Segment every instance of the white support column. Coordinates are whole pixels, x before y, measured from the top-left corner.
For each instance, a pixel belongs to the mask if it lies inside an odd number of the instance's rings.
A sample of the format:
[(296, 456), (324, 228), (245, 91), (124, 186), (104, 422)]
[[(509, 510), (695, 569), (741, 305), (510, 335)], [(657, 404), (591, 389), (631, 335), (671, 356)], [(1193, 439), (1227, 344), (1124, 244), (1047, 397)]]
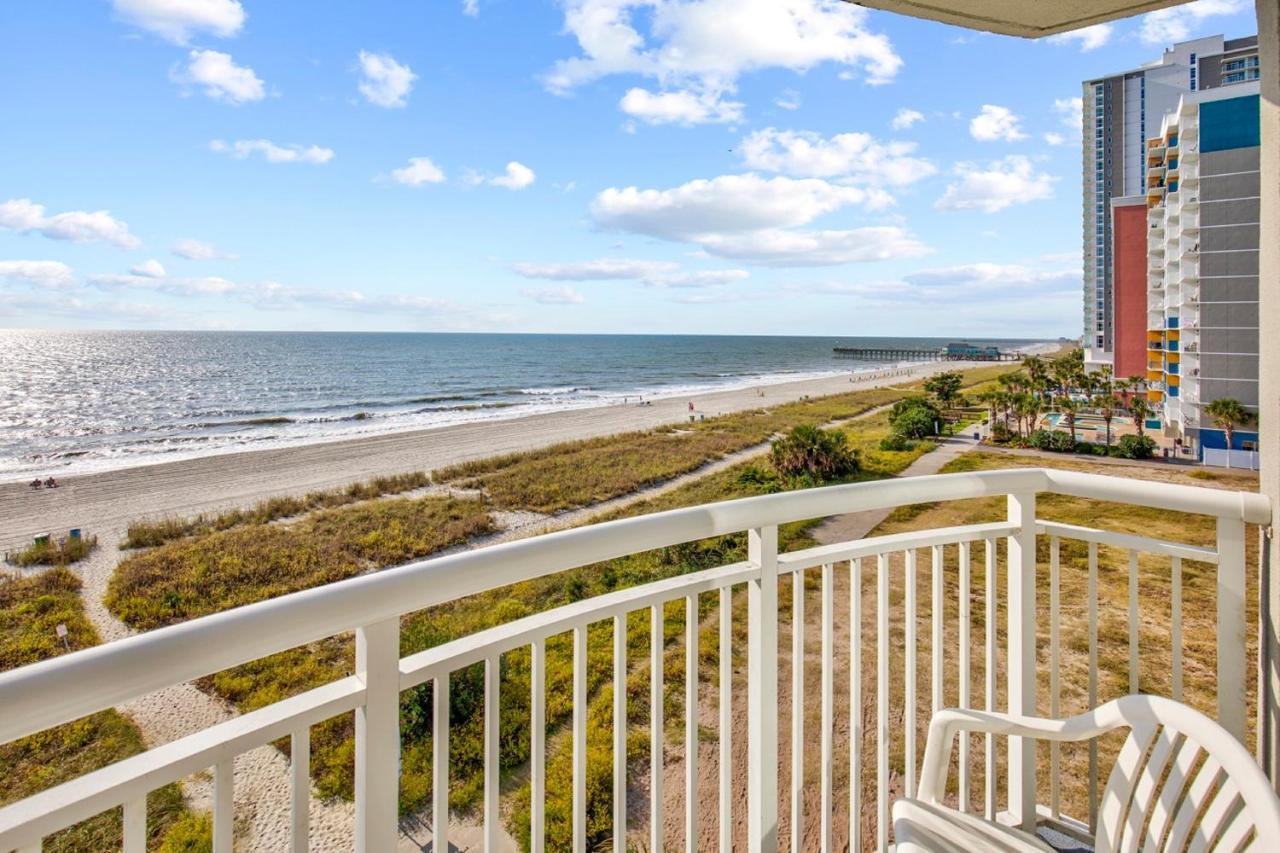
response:
[(398, 837), (399, 724), (399, 619), (394, 618), (356, 629), (356, 676), (364, 682), (366, 689), (365, 702), (356, 710), (355, 801), (355, 849), (360, 853), (395, 849)]
[[(1260, 62), (1261, 111), (1259, 305), (1259, 403), (1261, 492), (1271, 499), (1274, 528), (1280, 515), (1280, 0), (1256, 0)], [(1276, 788), (1280, 791), (1280, 575), (1280, 538), (1272, 536), (1269, 543), (1270, 568), (1261, 591), (1263, 610), (1259, 711), (1260, 720), (1258, 741), (1261, 762)]]
[(1246, 736), (1246, 711), (1245, 672), (1247, 660), (1245, 638), (1245, 525), (1241, 520), (1220, 518), (1217, 523), (1217, 647), (1218, 717), (1220, 724), (1244, 744)]
[(778, 639), (777, 527), (769, 526), (749, 531), (748, 558), (760, 571), (760, 576), (748, 583), (748, 849), (753, 853), (773, 853), (778, 847), (778, 805), (777, 801), (778, 745), (777, 671)]
[[(1008, 495), (1008, 521), (1019, 528), (1007, 538), (1007, 612), (1008, 616), (1007, 695), (1009, 714), (1034, 715), (1036, 711), (1036, 591), (1035, 582), (1036, 560), (1036, 538), (1035, 529), (1036, 497), (1034, 493)], [(1036, 813), (1036, 757), (1034, 739), (1011, 737), (1008, 746), (1008, 812), (1014, 823), (1029, 831), (1034, 829)]]

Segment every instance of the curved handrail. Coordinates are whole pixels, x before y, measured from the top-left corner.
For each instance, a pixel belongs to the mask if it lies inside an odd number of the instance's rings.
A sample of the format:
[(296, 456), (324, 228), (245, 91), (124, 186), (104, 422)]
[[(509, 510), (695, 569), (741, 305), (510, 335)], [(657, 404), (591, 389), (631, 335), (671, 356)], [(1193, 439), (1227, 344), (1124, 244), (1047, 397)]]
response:
[(477, 593), (609, 559), (701, 539), (812, 518), (919, 503), (1045, 491), (1254, 522), (1269, 519), (1269, 503), (1265, 496), (1115, 478), (1099, 475), (1031, 468), (928, 476), (836, 486), (727, 501), (596, 524), (416, 562), (187, 621), (0, 674), (0, 744), (94, 713), (168, 686), (188, 681), (304, 644)]

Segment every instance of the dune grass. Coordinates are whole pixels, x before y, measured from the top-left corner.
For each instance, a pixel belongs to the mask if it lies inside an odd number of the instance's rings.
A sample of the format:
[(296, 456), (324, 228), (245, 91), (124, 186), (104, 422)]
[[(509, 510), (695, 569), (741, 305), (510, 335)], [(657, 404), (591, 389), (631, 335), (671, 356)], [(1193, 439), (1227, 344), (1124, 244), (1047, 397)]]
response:
[(81, 536), (76, 538), (69, 538), (63, 541), (47, 540), (36, 542), (19, 551), (6, 554), (5, 561), (16, 567), (49, 566), (64, 566), (84, 560), (97, 545), (97, 538), (93, 536)]
[[(143, 751), (145, 747), (139, 729), (126, 717), (110, 709), (0, 746), (0, 805), (16, 801)], [(85, 616), (79, 595), (80, 582), (69, 570), (59, 567), (25, 578), (0, 578), (0, 670), (7, 670), (98, 644), (99, 637)], [(45, 851), (79, 851), (121, 849), (122, 837), (120, 810), (111, 810), (44, 839)], [(150, 846), (167, 843), (171, 829), (190, 820), (177, 785), (166, 785), (148, 795), (148, 831)], [(66, 644), (56, 635), (57, 625), (67, 626)]]
[(488, 508), (482, 501), (432, 496), (414, 499), (391, 499), (320, 511), (291, 524), (252, 523), (171, 542), (124, 559), (112, 575), (105, 604), (130, 627), (145, 630), (343, 579), (366, 571), (423, 557), (492, 530)]
[(338, 507), (376, 498), (394, 495), (424, 487), (430, 484), (430, 476), (423, 471), (375, 478), (340, 489), (312, 491), (301, 496), (283, 496), (263, 500), (246, 509), (234, 509), (214, 514), (202, 514), (191, 518), (165, 517), (135, 520), (129, 524), (125, 538), (119, 546), (123, 549), (154, 547), (173, 540), (209, 532), (225, 530), (249, 524), (261, 524), (318, 510)]

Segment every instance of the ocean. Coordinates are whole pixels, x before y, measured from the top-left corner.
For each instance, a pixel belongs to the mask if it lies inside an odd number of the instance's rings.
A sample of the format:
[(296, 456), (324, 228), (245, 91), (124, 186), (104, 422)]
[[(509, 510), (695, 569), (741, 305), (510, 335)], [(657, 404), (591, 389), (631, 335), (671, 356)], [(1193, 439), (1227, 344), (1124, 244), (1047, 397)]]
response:
[[(626, 398), (680, 396), (879, 368), (887, 365), (834, 359), (833, 346), (915, 345), (940, 347), (949, 340), (928, 338), (344, 333), (29, 331), (0, 331), (0, 480), (89, 472), (211, 454), (434, 427), (564, 409), (619, 404)], [(1028, 340), (982, 340), (1008, 348), (1032, 346)]]

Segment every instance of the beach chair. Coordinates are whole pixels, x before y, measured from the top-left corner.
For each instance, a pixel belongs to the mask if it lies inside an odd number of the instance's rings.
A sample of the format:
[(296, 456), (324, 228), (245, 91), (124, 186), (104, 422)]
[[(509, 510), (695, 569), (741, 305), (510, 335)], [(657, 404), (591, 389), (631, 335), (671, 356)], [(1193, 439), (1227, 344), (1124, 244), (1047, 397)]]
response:
[(1244, 746), (1214, 721), (1184, 704), (1159, 697), (1132, 695), (1108, 703), (1092, 711), (1062, 721), (959, 709), (941, 710), (930, 723), (917, 798), (898, 800), (893, 809), (893, 826), (899, 852), (948, 850), (1053, 851), (1041, 838), (943, 805), (952, 749), (958, 733), (985, 733), (1069, 742), (1088, 740), (1123, 727), (1130, 731), (1117, 757), (1099, 805), (1093, 848), (1098, 853), (1146, 850), (1152, 851), (1273, 849), (1280, 840), (1280, 803), (1264, 774)]

